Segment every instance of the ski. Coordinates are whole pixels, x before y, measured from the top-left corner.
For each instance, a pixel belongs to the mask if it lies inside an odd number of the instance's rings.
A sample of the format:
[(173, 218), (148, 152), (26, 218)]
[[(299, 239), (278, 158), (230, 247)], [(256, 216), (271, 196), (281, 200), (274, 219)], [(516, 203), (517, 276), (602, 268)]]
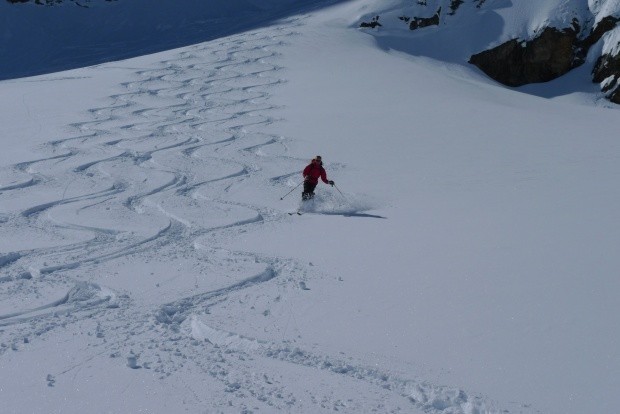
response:
[(300, 215), (304, 214), (299, 211), (294, 211), (296, 212), (289, 212), (288, 214), (292, 216), (292, 215), (296, 214), (302, 216)]

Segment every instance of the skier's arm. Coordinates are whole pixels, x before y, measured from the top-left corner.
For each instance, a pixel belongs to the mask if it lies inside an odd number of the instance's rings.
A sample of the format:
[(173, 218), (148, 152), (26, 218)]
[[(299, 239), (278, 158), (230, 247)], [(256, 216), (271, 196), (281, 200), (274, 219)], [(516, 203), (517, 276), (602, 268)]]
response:
[(321, 172), (321, 177), (322, 181), (326, 184), (329, 184), (329, 181), (328, 181), (326, 176), (326, 172), (323, 168)]

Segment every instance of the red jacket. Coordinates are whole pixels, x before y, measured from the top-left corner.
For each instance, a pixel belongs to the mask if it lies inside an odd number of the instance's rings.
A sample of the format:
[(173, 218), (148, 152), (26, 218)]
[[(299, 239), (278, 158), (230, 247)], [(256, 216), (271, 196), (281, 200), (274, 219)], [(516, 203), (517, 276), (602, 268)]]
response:
[(304, 168), (303, 172), (303, 176), (305, 180), (315, 185), (317, 184), (320, 177), (325, 184), (329, 183), (326, 176), (326, 172), (324, 168), (320, 165), (314, 164), (316, 163), (312, 163)]

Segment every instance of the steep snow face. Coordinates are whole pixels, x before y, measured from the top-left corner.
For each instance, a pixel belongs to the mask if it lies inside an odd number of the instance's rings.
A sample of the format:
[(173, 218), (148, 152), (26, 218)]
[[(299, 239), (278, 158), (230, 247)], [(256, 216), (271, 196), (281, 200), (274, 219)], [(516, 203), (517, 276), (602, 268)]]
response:
[[(182, 0), (154, 2), (150, 0), (121, 0), (110, 2), (103, 0), (95, 0), (87, 3), (66, 2), (52, 6), (42, 6), (32, 3), (10, 3), (0, 0), (0, 79), (20, 77), (85, 66), (159, 51), (200, 42), (222, 35), (249, 29), (261, 24), (300, 10), (300, 6), (294, 0), (269, 0), (265, 1), (249, 0)], [(334, 2), (313, 0), (305, 3), (301, 8)], [(88, 7), (78, 7), (79, 3)]]
[[(252, 0), (216, 1), (184, 0), (159, 2), (155, 8), (149, 0), (121, 0), (115, 1), (94, 0), (87, 2), (66, 2), (49, 6), (40, 6), (33, 3), (18, 3), (0, 2), (0, 21), (3, 25), (0, 40), (0, 52), (4, 57), (0, 62), (0, 79), (12, 78), (89, 65), (158, 51), (211, 39), (219, 35), (252, 28), (266, 21), (289, 14), (300, 7), (294, 0)], [(401, 0), (353, 2), (349, 25), (356, 26), (363, 20), (379, 15), (382, 28), (378, 33), (384, 46), (447, 61), (466, 62), (471, 55), (515, 38), (527, 40), (535, 36), (547, 26), (563, 28), (570, 27), (575, 19), (583, 30), (588, 31), (603, 18), (620, 13), (620, 2), (616, 0), (528, 0), (514, 1), (468, 0), (460, 3), (448, 0), (405, 1)], [(411, 32), (405, 18), (433, 16), (440, 9), (439, 26)], [(345, 2), (340, 0), (322, 1), (313, 0), (300, 6), (310, 10), (318, 4), (335, 4)]]
[(602, 54), (608, 54), (613, 56), (617, 56), (620, 52), (620, 28), (616, 28), (605, 35), (602, 40), (603, 41)]
[(617, 0), (588, 0), (588, 6), (590, 10), (595, 17), (595, 23), (598, 23), (602, 19), (607, 16), (618, 16), (620, 13), (620, 2)]

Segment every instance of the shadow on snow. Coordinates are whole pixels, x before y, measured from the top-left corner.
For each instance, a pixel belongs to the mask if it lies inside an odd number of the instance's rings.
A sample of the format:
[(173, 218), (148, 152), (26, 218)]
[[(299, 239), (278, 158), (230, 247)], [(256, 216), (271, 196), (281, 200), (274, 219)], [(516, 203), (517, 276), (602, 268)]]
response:
[(176, 0), (172, 2), (164, 2), (154, 7), (151, 0), (122, 0), (112, 3), (107, 2), (91, 3), (89, 7), (77, 7), (74, 3), (68, 2), (52, 6), (40, 6), (33, 3), (11, 3), (0, 0), (0, 15), (5, 17), (4, 34), (0, 39), (0, 80), (19, 78), (73, 69), (145, 55), (208, 41), (274, 24), (280, 20), (344, 2), (349, 0), (311, 0), (304, 2), (293, 0), (266, 0), (259, 2), (252, 0)]

